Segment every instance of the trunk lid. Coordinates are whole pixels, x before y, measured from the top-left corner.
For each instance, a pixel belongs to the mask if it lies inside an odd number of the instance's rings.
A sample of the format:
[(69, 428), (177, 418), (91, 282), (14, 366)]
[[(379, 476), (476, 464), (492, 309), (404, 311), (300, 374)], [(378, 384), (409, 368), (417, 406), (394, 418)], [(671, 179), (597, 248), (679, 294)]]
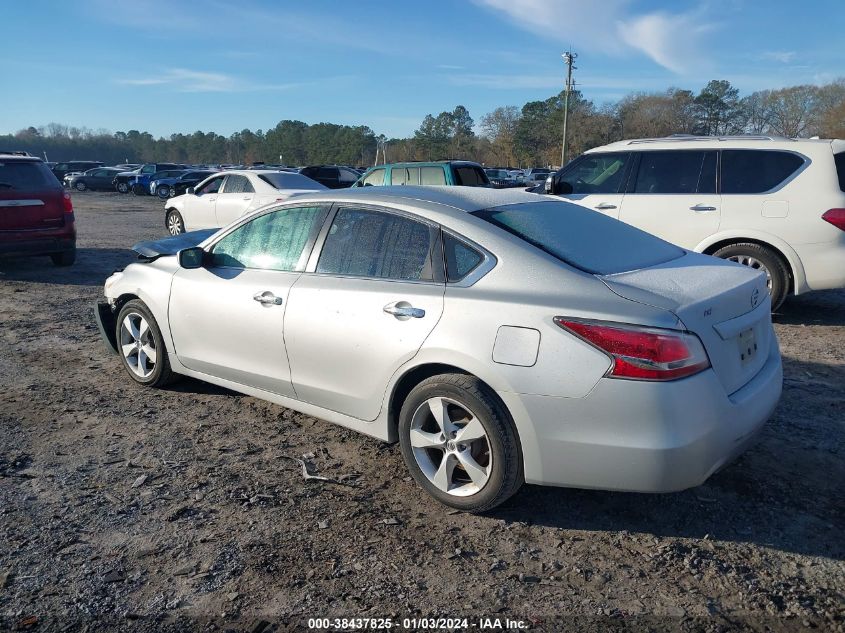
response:
[(53, 228), (64, 224), (63, 190), (55, 177), (42, 162), (33, 160), (0, 159), (0, 230), (5, 231), (27, 230)]
[(685, 328), (699, 336), (709, 356), (713, 370), (729, 395), (741, 388), (757, 374), (766, 362), (773, 332), (771, 325), (771, 304), (764, 274), (741, 265), (697, 253), (688, 253), (680, 258), (650, 268), (599, 277), (616, 294), (630, 300), (669, 310), (681, 320)]

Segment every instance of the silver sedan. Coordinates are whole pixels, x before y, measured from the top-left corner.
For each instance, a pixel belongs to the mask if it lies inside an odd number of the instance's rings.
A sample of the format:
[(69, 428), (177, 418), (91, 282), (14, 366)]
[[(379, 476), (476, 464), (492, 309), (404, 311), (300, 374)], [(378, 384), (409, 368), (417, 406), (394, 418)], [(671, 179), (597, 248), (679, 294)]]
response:
[(400, 445), (407, 466), (418, 484), (440, 502), (467, 511), (486, 511), (513, 495), (523, 483), (651, 492), (674, 491), (698, 485), (748, 447), (779, 401), (782, 379), (780, 353), (772, 328), (765, 276), (740, 265), (683, 250), (646, 233), (586, 208), (520, 191), (405, 186), (308, 194), (258, 210), (218, 231), (197, 232), (136, 245), (142, 260), (109, 277), (96, 311), (101, 333), (136, 383), (160, 388), (183, 374), (261, 398)]

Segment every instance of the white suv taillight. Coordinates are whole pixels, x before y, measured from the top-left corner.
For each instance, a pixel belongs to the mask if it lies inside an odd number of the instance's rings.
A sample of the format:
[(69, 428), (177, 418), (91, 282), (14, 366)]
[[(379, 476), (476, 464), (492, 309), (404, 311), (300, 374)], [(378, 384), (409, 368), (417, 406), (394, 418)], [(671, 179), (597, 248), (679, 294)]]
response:
[(836, 208), (826, 211), (822, 216), (823, 219), (841, 230), (845, 231), (845, 209), (841, 208)]
[(638, 380), (669, 381), (693, 375), (710, 367), (709, 359), (698, 337), (693, 334), (679, 331), (561, 317), (555, 317), (554, 321), (560, 327), (576, 335), (608, 355), (614, 361), (606, 377)]

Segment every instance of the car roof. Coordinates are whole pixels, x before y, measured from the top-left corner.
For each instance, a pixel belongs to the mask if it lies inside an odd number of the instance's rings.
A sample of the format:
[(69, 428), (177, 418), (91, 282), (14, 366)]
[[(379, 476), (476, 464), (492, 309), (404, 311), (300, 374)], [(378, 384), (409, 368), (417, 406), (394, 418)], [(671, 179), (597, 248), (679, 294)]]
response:
[(760, 135), (710, 136), (700, 136), (679, 134), (660, 138), (649, 138), (627, 139), (591, 149), (584, 153), (615, 151), (637, 151), (644, 150), (690, 148), (691, 147), (712, 149), (729, 147), (755, 149), (796, 149), (805, 144), (832, 144), (837, 142), (830, 139), (798, 139), (783, 137)]
[(41, 158), (34, 156), (32, 156), (27, 153), (19, 153), (15, 151), (8, 153), (0, 150), (0, 158), (7, 161), (11, 159), (32, 162), (43, 162)]
[(447, 206), (463, 211), (469, 212), (511, 204), (546, 201), (547, 197), (517, 189), (496, 189), (484, 187), (444, 186), (420, 186), (406, 185), (400, 186), (360, 187), (305, 194), (296, 197), (295, 201), (316, 200), (330, 202), (350, 202), (383, 204), (424, 202)]

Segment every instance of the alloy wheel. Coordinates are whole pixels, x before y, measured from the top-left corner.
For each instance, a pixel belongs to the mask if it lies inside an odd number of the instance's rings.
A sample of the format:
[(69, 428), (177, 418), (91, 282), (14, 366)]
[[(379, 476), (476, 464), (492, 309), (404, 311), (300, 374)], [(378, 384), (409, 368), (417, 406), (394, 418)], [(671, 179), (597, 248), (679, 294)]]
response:
[(445, 397), (433, 397), (423, 402), (413, 415), (410, 430), (410, 442), (415, 460), (425, 477), (440, 490), (454, 496), (467, 496), (475, 494), (483, 488), (489, 479), (492, 471), (492, 454), (486, 431), (480, 420), (463, 404)]
[(140, 377), (146, 379), (154, 372), (157, 359), (157, 352), (154, 337), (147, 321), (140, 313), (130, 312), (125, 316), (120, 329), (120, 347), (124, 358), (131, 371)]
[(772, 277), (771, 273), (766, 265), (758, 259), (749, 255), (733, 255), (726, 258), (726, 259), (752, 268), (764, 272), (766, 276), (768, 289), (771, 291), (772, 285)]
[(168, 230), (171, 235), (176, 236), (185, 233), (181, 218), (178, 213), (169, 213), (167, 219), (167, 226)]

